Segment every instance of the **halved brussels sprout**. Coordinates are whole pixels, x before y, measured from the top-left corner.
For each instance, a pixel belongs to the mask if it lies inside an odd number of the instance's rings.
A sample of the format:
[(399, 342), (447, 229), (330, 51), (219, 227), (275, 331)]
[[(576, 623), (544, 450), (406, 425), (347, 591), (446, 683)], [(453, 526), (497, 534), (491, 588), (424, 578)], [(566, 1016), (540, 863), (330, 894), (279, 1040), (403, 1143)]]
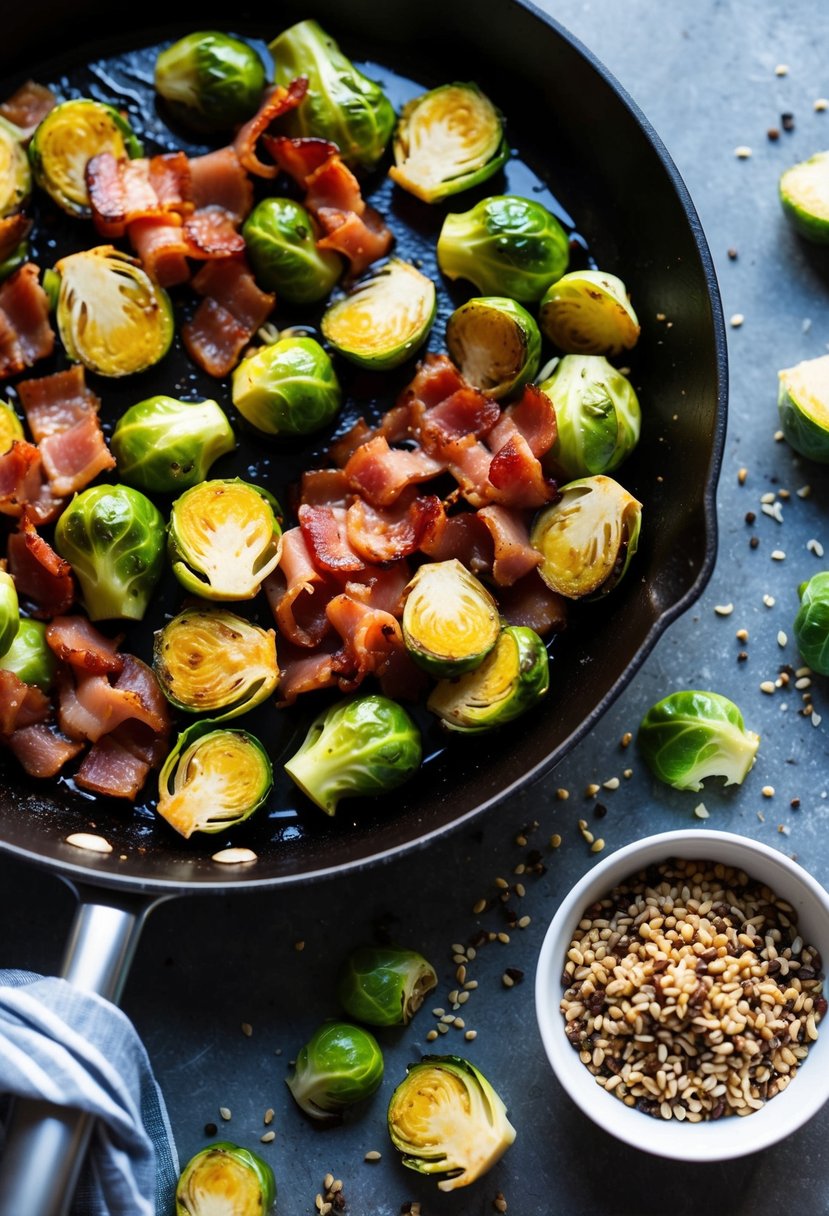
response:
[(264, 290), (277, 292), (280, 298), (290, 303), (307, 304), (316, 302), (328, 296), (342, 273), (343, 263), (335, 252), (317, 248), (315, 222), (307, 210), (293, 199), (269, 197), (261, 200), (245, 221), (242, 230), (246, 243), (248, 256), (258, 283)]
[(822, 463), (829, 463), (829, 354), (810, 360), (804, 361), (791, 368), (779, 371), (778, 408), (782, 431), (787, 441), (794, 450), (809, 459)]
[(404, 1165), (421, 1173), (439, 1176), (438, 1188), (445, 1192), (468, 1185), (485, 1174), (500, 1158), (515, 1139), (516, 1131), (509, 1121), (504, 1103), (480, 1070), (467, 1060), (454, 1055), (425, 1055), (420, 1062), (408, 1066), (406, 1077), (394, 1091), (388, 1109), (388, 1127), (391, 1141), (401, 1154)]
[(451, 280), (462, 278), (469, 280), (481, 294), (505, 295), (526, 304), (540, 300), (547, 288), (566, 272), (569, 261), (569, 238), (559, 222), (540, 202), (513, 195), (484, 198), (466, 213), (446, 215), (437, 244), (437, 256), (440, 269)]
[(121, 477), (127, 482), (151, 493), (177, 492), (204, 481), (213, 462), (236, 447), (235, 435), (226, 416), (215, 400), (208, 399), (197, 402), (177, 400), (162, 394), (137, 403), (127, 409), (116, 424), (110, 444)]
[(269, 44), (275, 65), (275, 84), (287, 87), (294, 78), (304, 76), (310, 84), (302, 104), (284, 117), (285, 129), (289, 135), (318, 137), (335, 142), (346, 164), (372, 169), (383, 154), (395, 124), (394, 109), (379, 85), (362, 74), (342, 52), (335, 40), (326, 33), (315, 20), (305, 20), (287, 29)]
[(420, 734), (414, 722), (402, 706), (381, 695), (371, 694), (354, 697), (337, 703), (324, 710), (311, 725), (301, 747), (285, 765), (285, 770), (303, 792), (327, 814), (334, 815), (341, 797), (382, 795), (405, 782), (419, 767), (422, 754)]
[(14, 442), (24, 439), (24, 431), (21, 423), (12, 406), (5, 402), (0, 401), (0, 455), (8, 452)]
[(18, 633), (20, 621), (18, 597), (14, 580), (5, 570), (0, 570), (0, 656), (4, 656), (10, 648)]
[(222, 608), (204, 605), (186, 608), (155, 634), (153, 668), (163, 692), (174, 706), (189, 713), (210, 713), (215, 720), (224, 720), (248, 711), (264, 701), (274, 690), (279, 679), (274, 630), (266, 630)]
[(256, 50), (247, 43), (228, 34), (216, 31), (197, 31), (178, 40), (158, 55), (155, 66), (155, 88), (168, 104), (173, 116), (198, 131), (226, 130), (243, 123), (255, 113), (259, 105), (265, 83), (265, 68)]
[(206, 719), (195, 722), (181, 733), (163, 765), (159, 777), (158, 813), (186, 840), (195, 832), (212, 833), (223, 832), (244, 822), (268, 799), (273, 783), (272, 766), (267, 753), (259, 740), (245, 730), (217, 726), (215, 721)]
[(393, 257), (383, 266), (361, 281), (345, 296), (328, 307), (321, 321), (322, 334), (338, 352), (355, 364), (373, 370), (391, 370), (412, 357), (428, 336), (436, 314), (436, 292), (434, 283), (409, 263)]
[(746, 729), (741, 711), (734, 703), (722, 695), (708, 691), (684, 690), (670, 695), (651, 707), (641, 721), (636, 743), (655, 777), (676, 789), (699, 791), (705, 778), (713, 776), (725, 777), (724, 785), (741, 784), (754, 764), (760, 740), (758, 735)]
[(535, 519), (530, 536), (531, 544), (541, 553), (543, 560), (538, 569), (543, 580), (551, 589), (568, 598), (575, 599), (601, 596), (613, 589), (622, 578), (637, 548), (641, 525), (642, 505), (628, 491), (612, 478), (602, 475), (575, 480), (561, 488), (561, 499), (542, 510)]
[(234, 371), (232, 378), (232, 400), (239, 412), (257, 429), (269, 435), (305, 435), (321, 429), (334, 419), (342, 403), (342, 392), (330, 357), (315, 339), (308, 337), (284, 337), (257, 350), (242, 361)]
[(8, 216), (24, 206), (31, 192), (31, 171), (28, 157), (23, 144), (23, 132), (0, 115), (0, 217)]
[(538, 387), (554, 402), (557, 427), (557, 437), (546, 458), (553, 466), (560, 479), (569, 480), (584, 476), (608, 473), (620, 465), (635, 448), (640, 435), (641, 413), (637, 395), (629, 380), (601, 355), (567, 355), (559, 360), (552, 374)]
[(338, 997), (345, 1012), (358, 1021), (377, 1026), (406, 1025), (420, 1007), (425, 997), (437, 984), (437, 975), (430, 963), (421, 955), (413, 950), (390, 947), (375, 947), (367, 946), (356, 949), (346, 962), (338, 981)]
[(267, 1216), (275, 1203), (277, 1189), (273, 1169), (257, 1154), (229, 1142), (217, 1142), (193, 1156), (181, 1173), (176, 1190), (176, 1216)]
[(829, 572), (825, 571), (816, 574), (799, 586), (800, 606), (794, 621), (794, 637), (803, 660), (815, 672), (824, 676), (829, 675)]
[(402, 110), (394, 135), (394, 165), (388, 173), (396, 183), (423, 201), (432, 203), (479, 184), (494, 175), (508, 159), (509, 147), (504, 134), (501, 117), (493, 104), (474, 83), (452, 83), (433, 89), (406, 103)]
[(281, 530), (278, 504), (266, 490), (237, 478), (205, 481), (186, 491), (173, 503), (169, 525), (169, 551), (174, 573), (186, 590), (207, 599), (233, 601), (253, 598), (264, 580), (277, 566), (281, 551)]
[(174, 333), (174, 318), (169, 296), (145, 272), (139, 260), (108, 244), (81, 251), (62, 258), (54, 267), (61, 277), (57, 306), (57, 319), (60, 336), (69, 358), (104, 376), (118, 377), (142, 371), (159, 361), (169, 349)]
[(374, 1036), (362, 1027), (331, 1020), (323, 1024), (297, 1055), (294, 1072), (285, 1080), (299, 1107), (315, 1120), (329, 1122), (335, 1120), (345, 1108), (372, 1095), (381, 1084), (384, 1068), (382, 1052)]
[(533, 707), (546, 695), (549, 687), (549, 663), (544, 643), (535, 631), (525, 626), (507, 626), (501, 632), (495, 645), (479, 667), (456, 680), (440, 680), (428, 698), (427, 707), (438, 716), (448, 729), (469, 733), (480, 732), (507, 723)]
[(45, 692), (49, 690), (53, 684), (57, 665), (55, 656), (46, 640), (46, 623), (31, 619), (21, 618), (16, 636), (10, 646), (0, 658), (0, 669), (13, 672), (24, 683), (37, 686)]
[(460, 561), (454, 559), (427, 563), (420, 567), (408, 585), (402, 619), (403, 636), (409, 654), (417, 664), (435, 676), (454, 677), (479, 666), (495, 645), (501, 629), (498, 605), (486, 588)]
[(141, 157), (144, 149), (126, 119), (114, 108), (104, 103), (89, 99), (71, 99), (56, 105), (37, 126), (29, 146), (29, 156), (35, 180), (65, 212), (73, 216), (89, 219), (91, 212), (86, 177), (87, 162), (93, 157), (108, 151), (117, 159)]
[(829, 150), (816, 154), (786, 170), (781, 176), (779, 183), (779, 194), (784, 213), (797, 232), (807, 239), (817, 243), (829, 243)]
[(447, 324), (446, 340), (449, 353), (467, 381), (494, 399), (502, 398), (532, 380), (538, 370), (541, 350), (541, 338), (538, 326), (533, 317), (517, 302), (505, 296), (473, 297), (453, 312)]
[(164, 556), (164, 520), (155, 505), (138, 490), (122, 485), (99, 485), (88, 488), (75, 496), (60, 516), (55, 529), (55, 546), (59, 554), (70, 563), (78, 580), (89, 617), (93, 621), (118, 618), (141, 620), (162, 571)]
[(580, 270), (567, 273), (549, 288), (542, 299), (540, 309), (540, 324), (542, 332), (563, 351), (571, 353), (617, 355), (636, 344), (640, 331), (638, 320), (629, 300), (624, 283), (616, 276), (597, 270)]

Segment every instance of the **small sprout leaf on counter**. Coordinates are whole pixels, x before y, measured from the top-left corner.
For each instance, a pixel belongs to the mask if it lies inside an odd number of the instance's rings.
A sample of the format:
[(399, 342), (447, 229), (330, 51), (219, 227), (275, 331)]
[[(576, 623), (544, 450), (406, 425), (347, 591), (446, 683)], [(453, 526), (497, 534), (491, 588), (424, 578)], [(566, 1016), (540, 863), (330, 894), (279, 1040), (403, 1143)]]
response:
[(651, 707), (641, 721), (637, 738), (638, 746), (650, 769), (657, 778), (676, 789), (699, 791), (706, 777), (723, 777), (726, 785), (741, 784), (754, 764), (760, 740), (758, 735), (746, 729), (742, 714), (735, 704), (722, 695), (709, 691), (684, 690), (673, 693)]

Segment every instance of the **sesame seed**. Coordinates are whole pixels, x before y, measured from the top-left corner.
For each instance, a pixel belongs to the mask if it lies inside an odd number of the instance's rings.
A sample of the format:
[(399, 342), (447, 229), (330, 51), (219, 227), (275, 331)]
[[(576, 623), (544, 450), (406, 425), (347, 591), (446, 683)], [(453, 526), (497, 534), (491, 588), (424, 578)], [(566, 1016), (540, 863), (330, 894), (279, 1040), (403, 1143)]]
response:
[(798, 690), (803, 690), (809, 688), (811, 685), (811, 679), (807, 676), (796, 679), (795, 684), (795, 688)]
[(779, 630), (777, 636), (777, 641), (779, 646), (783, 648), (787, 645), (788, 639), (787, 635), (784, 630)]
[(504, 878), (500, 877), (496, 877), (495, 882), (496, 887), (500, 888), (501, 890), (505, 890), (509, 888), (509, 884)]
[(505, 972), (502, 976), (502, 983), (505, 988), (513, 988), (515, 981)]
[(441, 1022), (436, 1029), (439, 1034), (447, 1034), (449, 1029), (449, 1025), (445, 1022)]
[(442, 1017), (446, 1010), (442, 1007), (437, 1007), (432, 1010), (433, 1016), (438, 1017)]
[(738, 484), (743, 485), (745, 484), (748, 475), (748, 471), (746, 467), (741, 467), (738, 471), (737, 478)]
[(773, 595), (767, 593), (763, 595), (762, 600), (763, 604), (768, 608), (774, 607), (776, 601)]
[(734, 313), (730, 318), (730, 325), (734, 328), (739, 328), (744, 324), (745, 316), (741, 313)]
[(585, 790), (585, 796), (590, 797), (594, 797), (600, 791), (600, 786), (596, 783), (589, 783)]
[(808, 483), (796, 490), (796, 493), (799, 498), (804, 499), (809, 497), (811, 493), (811, 487)]
[(816, 112), (823, 112), (829, 109), (829, 99), (823, 98), (818, 98), (813, 102), (813, 107)]
[(431, 1042), (435, 1041), (438, 1037), (438, 1032), (434, 1029), (430, 1029), (425, 1036), (427, 1041)]
[(732, 614), (734, 610), (734, 604), (731, 602), (721, 605), (715, 605), (714, 610), (715, 613), (720, 616), (728, 616)]
[(599, 838), (592, 842), (591, 847), (591, 853), (597, 853), (602, 851), (605, 847), (605, 842), (603, 838)]
[(769, 798), (773, 797), (775, 793), (774, 787), (770, 785), (766, 785), (762, 788), (761, 792), (764, 797)]
[(795, 675), (798, 679), (801, 678), (810, 676), (812, 673), (811, 668), (807, 666), (803, 666), (795, 670)]
[(737, 159), (747, 159), (751, 157), (752, 151), (750, 147), (745, 145), (739, 145), (734, 150), (734, 154)]
[(477, 1036), (477, 1031), (470, 1029), (465, 1032), (464, 1038), (468, 1041), (473, 1041)]
[(457, 967), (456, 974), (456, 979), (459, 984), (461, 984), (465, 981), (466, 977), (466, 967), (463, 963)]
[(69, 835), (64, 842), (78, 848), (103, 854), (107, 854), (112, 852), (112, 845), (103, 837), (97, 834), (82, 832), (78, 832)]
[(806, 542), (806, 549), (818, 557), (823, 557), (824, 553), (824, 549), (821, 543), (816, 539), (812, 538)]
[(748, 629), (742, 628), (737, 631), (735, 636), (740, 642), (744, 643), (749, 639), (749, 634)]
[(219, 1108), (219, 1113), (223, 1121), (230, 1121), (232, 1116), (231, 1111), (228, 1107), (223, 1106)]
[(456, 965), (459, 965), (467, 962), (468, 956), (464, 953), (454, 953), (452, 960)]
[(511, 941), (509, 935), (505, 932), (502, 931), (497, 933), (497, 940), (503, 944), (507, 944)]
[(269, 1143), (274, 1140), (276, 1135), (275, 1131), (272, 1130), (265, 1133), (260, 1136), (260, 1142), (265, 1143)]
[(775, 68), (775, 75), (779, 77), (786, 76), (789, 71), (788, 65), (784, 64), (778, 64)]
[(774, 502), (776, 496), (773, 491), (769, 491), (762, 494), (760, 498), (760, 504), (770, 504)]
[(459, 1016), (454, 1019), (452, 1024), (454, 1028), (459, 1029), (465, 1029), (465, 1023), (463, 1019)]
[(451, 947), (452, 954), (459, 955), (457, 954), (464, 955), (465, 953), (465, 948), (462, 944), (458, 943), (454, 943)]
[(237, 847), (220, 850), (216, 853), (212, 855), (211, 860), (220, 864), (245, 864), (257, 861), (257, 854), (251, 849)]
[(476, 956), (476, 951), (474, 947), (471, 946), (467, 949), (466, 954), (467, 960), (470, 961), (474, 960)]
[(613, 777), (603, 782), (603, 788), (610, 790), (615, 790), (619, 788), (620, 782), (619, 777)]
[(562, 842), (562, 837), (557, 833), (553, 833), (550, 838), (549, 844), (552, 849), (557, 849), (561, 846)]
[(524, 847), (528, 844), (527, 837), (522, 834), (520, 834), (515, 837), (515, 844), (519, 847)]
[(268, 1108), (265, 1112), (263, 1117), (263, 1121), (265, 1125), (269, 1125), (273, 1120), (274, 1116), (274, 1112), (273, 1108)]
[(523, 863), (519, 863), (514, 867), (513, 872), (516, 875), (523, 875), (526, 871), (526, 865)]
[(813, 711), (810, 716), (812, 725), (815, 727), (819, 726), (822, 720), (821, 715)]
[(251, 1037), (253, 1033), (252, 1025), (244, 1021), (241, 1025), (241, 1030), (243, 1034), (247, 1037)]
[(632, 741), (633, 737), (632, 732), (626, 731), (622, 736), (620, 741), (620, 745), (624, 750), (629, 746)]
[(518, 919), (517, 923), (519, 928), (524, 929), (531, 923), (531, 918), (529, 915), (525, 915)]
[(459, 993), (457, 1003), (459, 1005), (465, 1004), (469, 999), (471, 993), (467, 990)]
[(448, 994), (448, 1000), (450, 1004), (454, 1005), (457, 1003), (458, 991), (457, 989), (452, 989)]
[(486, 899), (482, 898), (473, 903), (472, 910), (473, 915), (477, 915), (485, 911), (487, 904)]
[(451, 1013), (445, 1014), (441, 1017), (441, 1022), (444, 1024), (451, 1024), (454, 1020), (454, 1014), (450, 1012)]
[(738, 259), (738, 253), (737, 249), (733, 247), (729, 247), (727, 251), (727, 255), (730, 261), (731, 260), (733, 261)]
[(526, 889), (522, 883), (516, 883), (513, 888), (515, 893), (519, 898), (523, 898), (526, 893)]
[(770, 695), (774, 693), (775, 689), (775, 685), (773, 681), (766, 680), (768, 681), (763, 681), (760, 685), (760, 690), (764, 693)]
[(305, 947), (305, 940), (299, 940), (294, 943), (294, 949), (298, 952), (302, 952)]
[(381, 1160), (381, 1153), (376, 1150), (371, 1150), (365, 1154), (364, 1160), (367, 1162), (375, 1162)]
[(623, 771), (623, 777), (629, 780), (633, 775), (633, 768), (628, 768)]
[(771, 552), (770, 556), (772, 560), (779, 561), (785, 560), (786, 556), (785, 551), (778, 549), (776, 549)]
[(493, 1206), (496, 1211), (500, 1213), (507, 1213), (507, 1202), (502, 1193), (498, 1191), (493, 1201)]
[(326, 1192), (330, 1190), (335, 1180), (333, 1174), (327, 1173), (323, 1180), (323, 1187)]
[(766, 502), (761, 505), (761, 510), (763, 513), (782, 525), (783, 521), (782, 505), (778, 500), (770, 504)]
[(703, 820), (709, 818), (709, 812), (704, 803), (699, 803), (694, 809), (694, 813), (696, 817)]

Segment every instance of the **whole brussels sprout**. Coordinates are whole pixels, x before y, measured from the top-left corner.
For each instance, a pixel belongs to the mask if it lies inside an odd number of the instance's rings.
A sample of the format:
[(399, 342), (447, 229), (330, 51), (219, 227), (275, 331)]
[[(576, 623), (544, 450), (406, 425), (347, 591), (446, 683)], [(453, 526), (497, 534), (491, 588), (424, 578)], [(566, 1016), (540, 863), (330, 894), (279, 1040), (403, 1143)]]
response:
[(120, 475), (124, 481), (150, 493), (178, 492), (204, 480), (215, 460), (234, 449), (236, 440), (228, 419), (217, 403), (209, 399), (198, 402), (181, 401), (162, 394), (137, 403), (126, 410), (117, 423), (110, 444)]
[(569, 260), (569, 239), (558, 220), (539, 202), (511, 194), (483, 199), (466, 213), (450, 213), (445, 218), (437, 244), (437, 256), (440, 269), (451, 280), (463, 278), (472, 282), (481, 295), (508, 296), (524, 304), (537, 302), (551, 284), (566, 272)]
[(331, 1021), (323, 1024), (297, 1055), (294, 1071), (286, 1082), (296, 1102), (311, 1118), (325, 1123), (335, 1120), (345, 1108), (371, 1096), (381, 1084), (384, 1068), (382, 1052), (374, 1036), (360, 1027), (339, 1021)]
[(807, 458), (822, 463), (829, 463), (829, 355), (802, 362), (791, 368), (779, 371), (778, 411), (784, 437), (793, 449)]
[(385, 1026), (407, 1024), (421, 1005), (426, 994), (437, 986), (437, 976), (435, 970), (422, 955), (412, 950), (392, 947), (377, 947), (367, 946), (356, 949), (348, 959), (339, 977), (338, 995), (341, 1006), (349, 1016), (368, 1025)]
[(439, 1190), (449, 1191), (468, 1185), (482, 1176), (496, 1163), (515, 1139), (516, 1131), (508, 1119), (504, 1103), (484, 1075), (472, 1063), (458, 1056), (425, 1055), (421, 1061), (408, 1067), (406, 1077), (394, 1091), (388, 1107), (388, 1130), (393, 1144), (402, 1155), (402, 1164), (418, 1172), (439, 1177)]
[(829, 152), (822, 151), (786, 170), (781, 176), (779, 184), (780, 199), (785, 216), (800, 235), (811, 241), (824, 244), (829, 242)]
[(12, 123), (0, 116), (0, 217), (5, 217), (17, 211), (25, 205), (31, 192), (31, 171), (28, 157), (23, 142), (23, 132)]
[(588, 269), (571, 272), (563, 276), (547, 290), (540, 304), (540, 326), (543, 333), (562, 351), (571, 353), (617, 355), (636, 344), (640, 331), (639, 323), (629, 299), (625, 285), (619, 277), (601, 271)]
[(78, 251), (63, 258), (54, 267), (60, 276), (57, 306), (57, 321), (61, 340), (70, 359), (103, 376), (118, 377), (142, 371), (159, 361), (169, 349), (174, 333), (174, 316), (169, 296), (144, 270), (139, 260), (108, 245)]
[(459, 561), (453, 558), (442, 562), (429, 562), (421, 565), (408, 585), (402, 619), (403, 638), (411, 658), (432, 675), (454, 677), (479, 666), (495, 645), (501, 629), (497, 603), (483, 584)]
[(346, 295), (329, 306), (322, 318), (321, 326), (324, 337), (340, 354), (359, 366), (383, 371), (395, 368), (413, 356), (429, 335), (436, 313), (436, 292), (434, 283), (411, 264), (393, 257), (388, 262), (355, 285)]
[(35, 685), (45, 692), (52, 687), (57, 667), (56, 658), (46, 640), (46, 624), (33, 619), (21, 618), (17, 633), (9, 648), (0, 657), (0, 669), (10, 671), (26, 684)]
[(31, 139), (28, 152), (35, 180), (65, 212), (79, 218), (90, 218), (91, 209), (86, 179), (86, 165), (93, 156), (109, 152), (118, 160), (143, 156), (143, 148), (126, 119), (114, 107), (92, 99), (81, 98), (67, 100), (55, 106), (38, 125)]
[(89, 617), (93, 621), (119, 618), (141, 620), (162, 572), (165, 543), (164, 519), (153, 503), (138, 490), (122, 485), (101, 485), (88, 488), (75, 496), (58, 520), (55, 532), (55, 548), (70, 563), (78, 580)]
[(607, 473), (618, 467), (630, 454), (638, 442), (641, 426), (641, 413), (637, 396), (629, 380), (601, 355), (565, 355), (557, 364), (552, 375), (538, 386), (554, 403), (558, 435), (546, 458), (560, 477), (569, 481), (580, 477)]
[(501, 296), (486, 296), (469, 299), (451, 314), (446, 326), (446, 340), (449, 354), (467, 381), (494, 399), (505, 397), (533, 379), (539, 367), (541, 351), (541, 337), (537, 323), (522, 305), (509, 298)]
[(164, 763), (159, 776), (158, 814), (187, 840), (194, 832), (213, 833), (223, 832), (244, 822), (268, 799), (273, 783), (272, 765), (264, 748), (257, 738), (244, 730), (217, 726), (215, 721), (204, 719), (192, 724), (181, 733)]
[(483, 182), (495, 174), (510, 156), (500, 114), (492, 103), (474, 83), (452, 83), (435, 88), (406, 103), (401, 113), (394, 135), (394, 164), (388, 175), (399, 185), (425, 202), (433, 203)]
[(380, 87), (360, 72), (315, 20), (304, 20), (286, 30), (269, 44), (275, 65), (275, 84), (287, 87), (294, 78), (303, 76), (308, 79), (308, 91), (301, 105), (285, 117), (284, 124), (288, 135), (320, 137), (336, 144), (346, 164), (372, 169), (383, 155), (395, 123), (394, 109)]
[(503, 725), (531, 709), (547, 694), (549, 687), (549, 666), (547, 652), (541, 637), (530, 627), (509, 625), (502, 629), (493, 648), (476, 669), (456, 679), (440, 679), (426, 703), (447, 729), (468, 733), (478, 732)]
[(174, 116), (192, 128), (203, 131), (226, 130), (243, 123), (254, 114), (260, 103), (265, 83), (265, 68), (259, 55), (249, 44), (228, 34), (216, 31), (197, 31), (178, 40), (159, 54), (155, 66), (155, 88), (168, 104)]
[(814, 671), (823, 676), (829, 675), (829, 570), (818, 573), (799, 587), (800, 606), (794, 622), (794, 633), (796, 644), (806, 664)]
[(340, 798), (383, 794), (405, 782), (419, 768), (422, 752), (420, 735), (416, 725), (403, 707), (385, 696), (370, 694), (347, 699), (325, 709), (311, 725), (302, 746), (285, 765), (284, 769), (305, 794), (329, 815), (334, 815)]
[(304, 337), (286, 337), (261, 348), (243, 360), (232, 374), (232, 400), (239, 412), (258, 430), (270, 435), (305, 435), (321, 429), (333, 420), (342, 404), (342, 392), (331, 359), (315, 339)]
[(268, 197), (260, 201), (245, 221), (242, 230), (246, 243), (248, 256), (258, 283), (264, 290), (277, 292), (280, 298), (294, 304), (310, 304), (327, 297), (342, 273), (343, 263), (335, 252), (317, 249), (315, 221), (297, 201), (285, 198)]
[(760, 740), (758, 735), (746, 729), (741, 711), (733, 702), (720, 694), (706, 691), (684, 690), (673, 693), (650, 708), (642, 720), (637, 737), (638, 746), (649, 767), (657, 778), (676, 789), (698, 791), (702, 789), (702, 781), (709, 776), (725, 777), (725, 785), (741, 784), (754, 764)]
[(15, 582), (10, 574), (4, 570), (0, 570), (0, 656), (5, 655), (14, 641), (20, 625), (19, 606)]
[(182, 1170), (176, 1189), (176, 1216), (268, 1216), (276, 1199), (276, 1183), (273, 1171), (269, 1164), (256, 1154), (229, 1142), (217, 1142), (196, 1153)]

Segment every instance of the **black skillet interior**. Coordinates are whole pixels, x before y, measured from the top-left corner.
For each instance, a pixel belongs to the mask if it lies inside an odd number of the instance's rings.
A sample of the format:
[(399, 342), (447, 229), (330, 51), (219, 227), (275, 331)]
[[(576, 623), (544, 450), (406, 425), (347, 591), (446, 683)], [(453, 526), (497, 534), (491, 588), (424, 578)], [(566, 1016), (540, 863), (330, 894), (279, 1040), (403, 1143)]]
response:
[[(141, 30), (111, 7), (34, 0), (10, 13), (0, 57), (4, 96), (27, 75), (57, 85), (61, 95), (96, 95), (126, 108), (151, 153), (173, 147), (205, 151), (164, 126), (151, 103), (152, 47), (193, 28), (225, 28), (265, 42), (295, 20), (315, 15), (398, 103), (424, 88), (451, 80), (475, 79), (505, 114), (515, 157), (505, 176), (434, 209), (419, 203), (376, 174), (366, 189), (395, 231), (401, 256), (420, 259), (441, 287), (441, 310), (428, 349), (443, 350), (443, 325), (451, 309), (472, 291), (442, 283), (434, 261), (434, 243), (445, 211), (465, 209), (486, 193), (537, 193), (574, 232), (573, 265), (592, 263), (623, 276), (642, 323), (642, 337), (629, 362), (645, 415), (642, 441), (619, 478), (645, 505), (640, 549), (625, 580), (608, 600), (572, 611), (569, 629), (552, 643), (552, 690), (541, 709), (489, 738), (446, 742), (424, 718), (427, 761), (417, 779), (384, 800), (344, 803), (331, 821), (301, 799), (285, 777), (279, 780), (270, 810), (231, 834), (183, 842), (148, 809), (85, 800), (66, 782), (44, 785), (25, 781), (9, 760), (0, 769), (0, 849), (108, 886), (144, 890), (285, 882), (365, 862), (431, 838), (501, 799), (508, 791), (548, 769), (597, 719), (635, 671), (666, 625), (698, 596), (711, 571), (716, 544), (714, 496), (725, 428), (725, 343), (717, 290), (705, 243), (685, 188), (652, 131), (596, 62), (547, 18), (513, 0), (418, 0), (351, 0), (347, 7), (321, 0), (313, 8), (283, 4), (267, 18), (177, 6), (175, 27), (159, 3), (141, 6)], [(197, 372), (178, 345), (137, 383), (96, 382), (109, 426), (126, 406), (155, 392), (215, 396), (233, 415), (228, 388)], [(240, 428), (241, 449), (215, 466), (212, 475), (259, 478), (281, 497), (327, 436), (301, 448), (264, 444)], [(269, 744), (277, 769), (300, 739), (313, 710), (268, 708), (251, 715), (250, 727)], [(395, 378), (343, 373), (351, 416), (387, 406), (413, 371), (408, 365)], [(65, 836), (92, 823), (114, 844), (114, 854), (100, 860), (65, 845)], [(210, 862), (211, 853), (229, 843), (253, 848), (259, 862), (229, 871)], [(35, 254), (47, 266), (62, 249), (68, 225), (43, 226)], [(159, 591), (161, 610), (174, 611), (182, 596), (170, 576)], [(154, 615), (133, 643), (146, 658)], [(186, 287), (175, 296), (183, 313), (189, 300)], [(305, 319), (277, 314), (277, 323)], [(54, 370), (44, 362), (32, 374)]]

